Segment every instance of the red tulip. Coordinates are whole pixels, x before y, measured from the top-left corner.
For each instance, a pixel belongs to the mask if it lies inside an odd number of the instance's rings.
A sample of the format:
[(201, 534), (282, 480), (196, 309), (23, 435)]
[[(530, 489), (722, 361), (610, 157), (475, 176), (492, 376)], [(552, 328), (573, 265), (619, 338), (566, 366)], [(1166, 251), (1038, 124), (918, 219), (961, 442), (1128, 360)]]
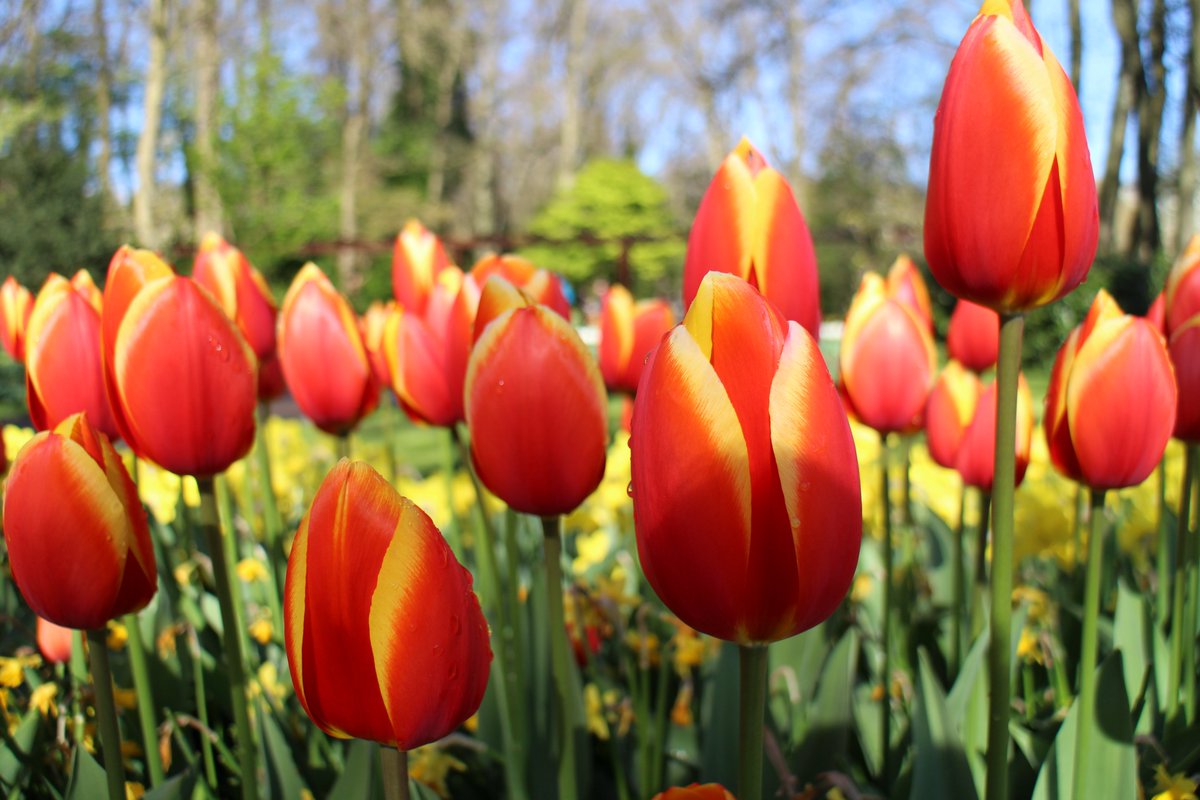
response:
[(983, 390), (981, 383), (976, 375), (956, 361), (951, 360), (943, 369), (929, 395), (925, 417), (928, 450), (934, 462), (948, 469), (954, 469), (966, 430), (971, 424)]
[(155, 560), (145, 513), (138, 499), (136, 488), (107, 437), (92, 427), (83, 414), (75, 414), (50, 431), (39, 433), (24, 446), (15, 460), (5, 490), (3, 524), (13, 578), (34, 613), (58, 625), (78, 629), (101, 629), (109, 619), (144, 608), (156, 590)]
[[(549, 308), (518, 294), (518, 303), (492, 319), (476, 341), (469, 358), (464, 389), (465, 411), (475, 468), (486, 487), (517, 511), (545, 516), (567, 513), (577, 507), (599, 484), (605, 469), (607, 434), (606, 394), (596, 362), (570, 324)], [(489, 297), (506, 290), (505, 282), (494, 277), (485, 287), (480, 309), (493, 304)]]
[(672, 787), (654, 796), (653, 800), (736, 800), (733, 794), (717, 783), (702, 784), (694, 784), (684, 787)]
[(683, 622), (700, 631), (745, 645), (779, 640), (812, 627), (831, 615), (849, 588), (858, 558), (862, 523), (858, 465), (848, 421), (815, 340), (797, 323), (787, 320), (751, 286), (737, 277), (715, 272), (705, 277), (684, 319), (651, 354), (636, 395), (631, 442), (633, 507), (641, 565), (654, 591)]
[(930, 331), (909, 305), (887, 294), (883, 280), (876, 274), (866, 274), (847, 314), (840, 354), (840, 374), (855, 413), (863, 423), (883, 433), (915, 430), (921, 427), (921, 418), (936, 369), (936, 352)]
[(675, 317), (669, 306), (660, 299), (636, 301), (627, 289), (619, 284), (611, 287), (602, 299), (600, 325), (599, 364), (606, 386), (613, 391), (635, 392), (649, 352), (656, 346), (663, 335), (675, 325)]
[(958, 300), (950, 319), (947, 336), (947, 348), (949, 356), (975, 372), (982, 372), (994, 366), (997, 362), (999, 346), (999, 315), (993, 310), (965, 300)]
[(376, 381), (383, 387), (392, 384), (384, 346), (384, 333), (390, 317), (398, 307), (395, 301), (382, 302), (373, 301), (359, 320), (360, 334), (368, 355)]
[(528, 294), (535, 302), (547, 306), (565, 319), (570, 319), (570, 305), (566, 298), (560, 278), (547, 270), (537, 268), (529, 261), (518, 256), (493, 254), (482, 258), (472, 267), (469, 276), (481, 291), (492, 276), (499, 277)]
[(967, 32), (950, 67), (935, 120), (925, 219), (925, 254), (935, 279), (954, 295), (1000, 311), (1019, 312), (1040, 306), (1066, 295), (1085, 279), (1095, 253), (1099, 226), (1095, 184), (1079, 104), (1068, 78), (1033, 26), (1020, 0), (987, 0)]
[(1083, 324), (1073, 330), (1055, 359), (1046, 398), (1044, 421), (1052, 462), (1062, 473), (1095, 489), (1121, 488), (1141, 483), (1160, 461), (1175, 424), (1178, 395), (1175, 376), (1163, 337), (1148, 320), (1123, 314), (1111, 297), (1102, 289)]
[(932, 332), (933, 326), (932, 305), (927, 287), (919, 269), (909, 256), (902, 254), (895, 259), (886, 277), (887, 294), (908, 305)]
[(1144, 316), (1149, 321), (1159, 330), (1166, 335), (1165, 298), (1165, 292), (1160, 292), (1155, 298), (1151, 305)]
[(60, 626), (37, 616), (36, 631), (36, 641), (39, 650), (46, 661), (53, 664), (69, 662), (71, 656), (73, 640), (73, 633), (72, 629)]
[(90, 303), (89, 299), (62, 276), (52, 273), (39, 293), (26, 332), (26, 392), (31, 421), (37, 430), (52, 429), (72, 414), (86, 412), (91, 423), (111, 438), (120, 436), (106, 393), (100, 350), (100, 314)]
[(0, 288), (0, 342), (12, 358), (19, 363), (25, 363), (25, 350), (24, 341), (26, 327), (33, 308), (33, 297), (29, 290), (18, 283), (14, 277), (10, 275)]
[(444, 269), (453, 265), (440, 239), (416, 220), (409, 220), (396, 239), (393, 252), (392, 267), (392, 280), (395, 299), (402, 308), (410, 313), (423, 314), (438, 275)]
[(1193, 236), (1184, 250), (1177, 258), (1168, 276), (1164, 293), (1165, 319), (1164, 332), (1168, 336), (1200, 312), (1200, 233)]
[(259, 360), (266, 360), (274, 355), (276, 346), (276, 305), (270, 289), (262, 275), (251, 264), (242, 252), (215, 233), (209, 233), (202, 240), (194, 260), (193, 279), (210, 292), (227, 316), (234, 321)]
[(136, 453), (179, 475), (210, 476), (223, 471), (247, 453), (253, 444), (258, 381), (255, 356), (242, 336), (210, 295), (191, 279), (174, 276), (147, 282), (126, 309), (117, 332), (112, 361), (107, 365), (115, 408), (127, 427), (126, 440)]
[(684, 306), (690, 306), (705, 274), (711, 271), (735, 274), (751, 283), (789, 319), (798, 322), (817, 338), (821, 319), (816, 256), (805, 220), (785, 179), (773, 169), (747, 139), (743, 139), (721, 165), (703, 197), (689, 235), (684, 271)]
[(1174, 436), (1186, 442), (1193, 443), (1200, 442), (1200, 312), (1185, 323), (1177, 328), (1170, 338), (1169, 351), (1178, 384), (1178, 405)]
[(479, 708), (487, 683), (491, 658), (487, 625), (472, 587), (472, 576), (457, 560), (428, 516), (366, 464), (342, 459), (326, 477), (300, 525), (289, 558), (284, 594), (285, 640), (293, 684), (303, 709), (324, 732), (339, 738), (359, 737), (408, 750), (448, 735)]
[[(966, 485), (975, 487), (991, 492), (994, 481), (994, 466), (996, 430), (997, 385), (993, 382), (982, 389), (971, 423), (966, 429), (954, 465)], [(1023, 479), (1031, 457), (1032, 433), (1035, 422), (1032, 397), (1029, 387), (1023, 375), (1019, 375), (1016, 416), (1015, 465), (1014, 486), (1019, 486)]]
[(357, 318), (349, 304), (317, 266), (309, 262), (295, 277), (285, 297), (279, 321), (278, 352), (287, 384), (301, 411), (321, 429), (332, 434), (342, 435), (353, 429), (378, 403), (379, 388), (359, 331)]
[(79, 269), (71, 278), (70, 283), (73, 289), (84, 297), (87, 301), (98, 314), (102, 311), (103, 303), (103, 295), (101, 291), (96, 285), (89, 272), (85, 269)]

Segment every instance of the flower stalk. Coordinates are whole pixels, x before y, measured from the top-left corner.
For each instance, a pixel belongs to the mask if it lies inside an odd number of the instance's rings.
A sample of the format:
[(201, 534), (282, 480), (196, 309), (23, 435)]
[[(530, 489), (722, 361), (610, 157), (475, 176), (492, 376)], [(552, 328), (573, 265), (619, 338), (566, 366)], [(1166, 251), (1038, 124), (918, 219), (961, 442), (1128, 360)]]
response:
[(87, 633), (89, 660), (92, 673), (97, 717), (108, 791), (109, 800), (125, 800), (125, 775), (120, 746), (121, 741), (117, 721), (105, 629), (89, 629)]
[(1094, 726), (1096, 699), (1095, 694), (1095, 678), (1098, 642), (1098, 625), (1102, 569), (1104, 525), (1102, 521), (1105, 497), (1105, 489), (1091, 489), (1091, 513), (1087, 549), (1083, 626), (1079, 671), (1079, 713), (1077, 720), (1074, 765), (1073, 796), (1076, 800), (1083, 800), (1083, 779), (1090, 756), (1090, 745)]

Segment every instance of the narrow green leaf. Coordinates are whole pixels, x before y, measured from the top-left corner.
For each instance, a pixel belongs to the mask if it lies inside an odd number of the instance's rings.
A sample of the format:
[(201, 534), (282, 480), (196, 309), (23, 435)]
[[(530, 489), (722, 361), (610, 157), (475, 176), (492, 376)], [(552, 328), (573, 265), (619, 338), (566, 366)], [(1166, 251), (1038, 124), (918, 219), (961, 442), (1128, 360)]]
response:
[(918, 686), (912, 720), (914, 750), (913, 757), (912, 797), (922, 798), (949, 797), (970, 800), (978, 795), (959, 731), (960, 718), (956, 719), (950, 712), (943, 690), (930, 664), (925, 649), (918, 652)]

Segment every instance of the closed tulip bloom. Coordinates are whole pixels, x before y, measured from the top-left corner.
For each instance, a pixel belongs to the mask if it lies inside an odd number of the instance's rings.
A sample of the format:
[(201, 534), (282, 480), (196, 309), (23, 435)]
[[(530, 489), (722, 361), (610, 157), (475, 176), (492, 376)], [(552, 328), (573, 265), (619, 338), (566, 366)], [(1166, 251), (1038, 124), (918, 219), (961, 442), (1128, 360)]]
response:
[(965, 300), (958, 300), (949, 321), (946, 344), (949, 356), (971, 370), (978, 373), (994, 367), (997, 361), (999, 348), (999, 315), (993, 310)]
[(416, 220), (409, 220), (398, 235), (394, 244), (392, 264), (392, 278), (395, 301), (409, 313), (423, 314), (439, 272), (453, 265), (440, 239)]
[(1174, 436), (1188, 443), (1200, 443), (1200, 312), (1180, 327), (1170, 336), (1169, 353), (1174, 366), (1178, 387), (1178, 405)]
[(285, 297), (279, 321), (278, 352), (287, 384), (301, 411), (321, 429), (329, 433), (342, 435), (353, 429), (378, 403), (379, 387), (359, 331), (358, 320), (346, 299), (338, 292), (315, 264), (309, 263), (296, 275)]
[(57, 625), (41, 617), (37, 617), (36, 630), (36, 640), (38, 648), (44, 658), (48, 663), (55, 664), (68, 662), (71, 656), (73, 635), (72, 629)]
[(78, 291), (73, 283), (56, 274), (51, 274), (39, 293), (26, 333), (26, 370), (27, 400), (31, 421), (38, 430), (52, 429), (72, 414), (86, 411), (90, 423), (113, 439), (120, 436), (106, 391), (100, 346), (101, 316), (85, 292)]
[(733, 794), (717, 783), (699, 784), (694, 784), (684, 787), (671, 787), (654, 796), (653, 800), (736, 800)]
[(546, 306), (566, 319), (570, 320), (570, 305), (564, 292), (560, 277), (547, 270), (538, 268), (531, 262), (521, 257), (507, 254), (493, 254), (481, 258), (471, 269), (469, 277), (481, 291), (491, 277), (499, 277), (516, 287), (520, 288), (536, 302)]
[(1166, 334), (1165, 292), (1160, 292), (1151, 304), (1144, 316), (1157, 329)]
[(389, 318), (398, 306), (393, 300), (385, 303), (379, 301), (372, 301), (359, 321), (360, 333), (377, 382), (382, 386), (391, 385), (390, 374), (384, 350), (384, 334)]
[(773, 642), (813, 627), (831, 614), (847, 592), (858, 560), (862, 522), (858, 464), (847, 418), (816, 342), (799, 323), (788, 321), (747, 282), (721, 272), (705, 277), (681, 325), (673, 329), (651, 355), (636, 394), (631, 442), (633, 507), (640, 560), (649, 583), (671, 611), (694, 629), (743, 645)]
[[(543, 516), (562, 514), (573, 510), (600, 484), (605, 468), (607, 436), (606, 394), (601, 376), (594, 359), (569, 322), (547, 307), (519, 294), (515, 304), (492, 319), (476, 340), (468, 361), (464, 391), (465, 411), (475, 468), (485, 486), (515, 510)], [(506, 282), (494, 277), (485, 287), (479, 308), (494, 305), (488, 296), (505, 291)]]
[(254, 438), (258, 381), (256, 358), (240, 333), (209, 294), (189, 278), (174, 276), (151, 281), (140, 290), (127, 308), (117, 334), (112, 363), (108, 367), (115, 392), (114, 404), (128, 427), (127, 441), (136, 453), (177, 474), (204, 477), (218, 474), (248, 453)]
[(886, 280), (888, 294), (909, 305), (932, 332), (933, 326), (932, 305), (927, 286), (918, 268), (909, 256), (901, 254), (895, 260), (889, 270)]
[(19, 283), (11, 274), (0, 287), (0, 342), (15, 362), (25, 363), (25, 351), (24, 342), (26, 326), (33, 307), (33, 297), (30, 291)]
[(962, 41), (949, 70), (935, 119), (924, 229), (925, 254), (935, 279), (954, 295), (1003, 312), (1018, 312), (1044, 305), (1067, 294), (1085, 279), (1095, 253), (1099, 229), (1096, 190), (1080, 107), (1068, 77), (1034, 28), (1021, 0), (986, 0)]
[(1175, 375), (1163, 337), (1147, 319), (1125, 315), (1107, 293), (1101, 290), (1083, 324), (1072, 332), (1056, 357), (1047, 393), (1044, 422), (1052, 462), (1064, 474), (1097, 490), (1139, 485), (1157, 465), (1175, 426), (1178, 395)]
[(635, 302), (631, 293), (619, 284), (611, 287), (602, 299), (600, 320), (599, 365), (606, 385), (611, 391), (635, 392), (649, 352), (656, 346), (663, 335), (675, 325), (675, 317), (668, 304), (660, 298)]
[(92, 427), (82, 413), (69, 417), (53, 430), (39, 433), (22, 448), (13, 465), (4, 496), (4, 531), (14, 580), (34, 613), (60, 626), (79, 629), (100, 629), (111, 619), (143, 608), (156, 590), (155, 560), (145, 513), (124, 465), (105, 435)]
[[(964, 432), (961, 445), (956, 455), (955, 466), (965, 484), (991, 492), (994, 481), (994, 465), (996, 430), (997, 387), (994, 381), (983, 388), (970, 423)], [(1032, 435), (1035, 419), (1031, 392), (1024, 376), (1020, 374), (1017, 394), (1014, 486), (1019, 486), (1023, 480), (1031, 457)]]
[(859, 419), (865, 424), (884, 434), (918, 429), (936, 369), (936, 352), (930, 330), (908, 304), (888, 295), (883, 281), (877, 274), (867, 274), (864, 278), (847, 314), (840, 354), (840, 373), (847, 394)]
[(977, 376), (956, 361), (950, 361), (942, 371), (929, 394), (925, 418), (925, 425), (928, 449), (931, 457), (937, 464), (949, 469), (956, 468), (957, 458), (964, 436), (974, 417), (983, 388)]
[(193, 279), (212, 294), (228, 317), (235, 322), (256, 356), (262, 362), (275, 354), (277, 308), (270, 289), (263, 277), (240, 250), (227, 242), (219, 234), (209, 233), (202, 240), (193, 264)]
[(689, 235), (684, 270), (684, 305), (689, 307), (706, 273), (713, 271), (734, 274), (751, 283), (789, 319), (799, 323), (815, 337), (819, 335), (820, 317), (817, 262), (808, 227), (786, 180), (772, 168), (748, 140), (744, 139), (723, 161), (701, 201)]
[(1177, 258), (1168, 276), (1164, 293), (1165, 319), (1164, 332), (1168, 336), (1200, 312), (1200, 233), (1192, 237), (1182, 253)]
[(307, 714), (327, 734), (341, 738), (357, 737), (408, 750), (448, 735), (478, 709), (487, 685), (491, 656), (487, 627), (469, 573), (458, 561), (429, 517), (366, 464), (343, 459), (328, 473), (300, 525), (289, 557), (284, 596), (285, 635), (288, 661), (296, 694)]
[(85, 269), (79, 269), (71, 278), (70, 283), (74, 290), (84, 297), (97, 313), (101, 312), (103, 305), (103, 293), (96, 285), (89, 272)]

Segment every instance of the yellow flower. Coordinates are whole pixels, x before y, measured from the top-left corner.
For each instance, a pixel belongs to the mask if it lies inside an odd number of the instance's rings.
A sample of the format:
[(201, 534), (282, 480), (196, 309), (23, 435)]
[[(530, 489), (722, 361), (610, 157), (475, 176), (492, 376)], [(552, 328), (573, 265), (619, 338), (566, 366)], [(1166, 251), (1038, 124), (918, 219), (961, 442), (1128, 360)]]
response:
[(584, 689), (585, 714), (588, 731), (594, 734), (600, 739), (607, 741), (610, 737), (610, 730), (605, 715), (604, 703), (598, 687), (593, 683), (588, 683)]
[(141, 783), (131, 782), (125, 782), (125, 788), (126, 800), (141, 800), (145, 794), (145, 788)]
[(478, 732), (479, 722), (478, 712), (474, 713), (463, 723), (463, 727), (470, 733), (474, 733)]
[(686, 728), (694, 723), (692, 708), (692, 702), (694, 691), (690, 681), (685, 681), (681, 687), (671, 711), (671, 720), (674, 725)]
[(125, 689), (114, 686), (113, 692), (115, 705), (120, 709), (131, 710), (137, 708), (137, 692), (133, 689)]
[(1029, 628), (1027, 627), (1022, 629), (1017, 648), (1017, 656), (1024, 661), (1028, 663), (1036, 663), (1040, 664), (1044, 663), (1044, 656), (1037, 635)]
[(272, 662), (265, 662), (258, 668), (256, 687), (260, 687), (265, 694), (279, 702), (286, 697), (288, 689), (278, 678), (278, 670)]
[(41, 664), (41, 656), (29, 655), (28, 656), (6, 657), (0, 657), (0, 687), (17, 688), (25, 682), (25, 667), (35, 668)]
[(870, 595), (872, 591), (874, 581), (871, 575), (864, 572), (857, 575), (854, 579), (850, 594), (851, 601), (857, 603), (863, 603)]
[(1012, 590), (1012, 602), (1014, 606), (1027, 605), (1028, 622), (1032, 624), (1046, 622), (1051, 601), (1049, 597), (1043, 590), (1027, 585), (1019, 585)]
[(191, 576), (195, 569), (195, 565), (191, 561), (186, 561), (181, 563), (174, 568), (173, 573), (176, 583), (181, 587), (189, 585), (191, 581)]
[(119, 651), (124, 648), (128, 640), (128, 632), (125, 626), (121, 623), (110, 620), (108, 624), (106, 643), (109, 649), (115, 651)]
[(181, 631), (181, 626), (176, 625), (165, 628), (158, 636), (156, 640), (156, 649), (160, 657), (165, 659), (173, 656), (176, 652), (176, 637)]
[(682, 676), (687, 675), (691, 669), (699, 667), (702, 663), (707, 652), (706, 642), (697, 632), (681, 624), (673, 638), (674, 648), (673, 662), (676, 673)]
[(55, 701), (58, 689), (56, 683), (46, 682), (34, 689), (30, 697), (30, 707), (37, 708), (43, 717), (57, 717), (58, 711)]
[(20, 449), (32, 438), (35, 432), (31, 428), (27, 428), (10, 425), (6, 425), (3, 429), (3, 441), (8, 463), (12, 463)]
[(273, 635), (273, 627), (269, 618), (259, 618), (250, 624), (248, 628), (251, 637), (261, 645), (266, 645), (271, 642)]
[(1182, 774), (1169, 774), (1164, 765), (1160, 764), (1156, 767), (1155, 774), (1156, 783), (1154, 788), (1156, 793), (1150, 800), (1198, 800), (1196, 792), (1198, 787), (1197, 782)]
[(463, 772), (467, 769), (465, 764), (436, 745), (432, 744), (418, 748), (410, 753), (409, 776), (431, 788), (439, 797), (448, 798), (449, 794), (446, 779), (451, 771)]
[(589, 568), (602, 563), (608, 556), (612, 548), (612, 543), (607, 531), (603, 529), (597, 529), (587, 533), (580, 533), (574, 538), (578, 554), (573, 562), (572, 567), (575, 574), (580, 575), (586, 572)]
[(268, 577), (267, 567), (260, 560), (253, 558), (245, 558), (239, 562), (236, 569), (239, 577), (243, 582), (249, 583), (266, 580)]

